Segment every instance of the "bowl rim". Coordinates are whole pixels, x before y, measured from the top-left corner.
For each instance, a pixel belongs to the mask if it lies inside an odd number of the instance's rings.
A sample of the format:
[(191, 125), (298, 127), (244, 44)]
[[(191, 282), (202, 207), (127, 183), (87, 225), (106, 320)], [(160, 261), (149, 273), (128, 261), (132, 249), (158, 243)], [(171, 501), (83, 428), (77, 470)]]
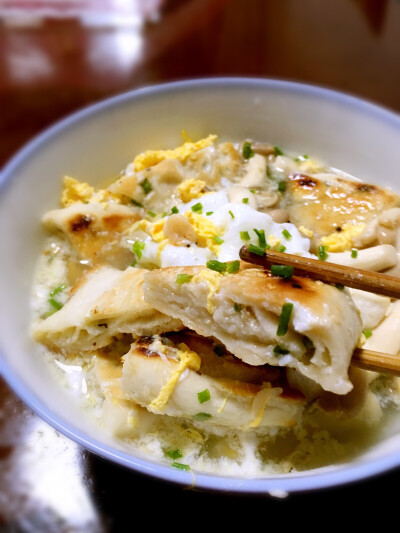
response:
[[(96, 455), (142, 474), (180, 485), (210, 491), (253, 494), (263, 494), (281, 497), (292, 493), (337, 487), (371, 478), (400, 467), (400, 452), (393, 451), (385, 456), (356, 464), (339, 465), (286, 475), (240, 478), (209, 473), (185, 471), (158, 464), (149, 459), (142, 459), (85, 436), (82, 432), (64, 421), (58, 416), (29, 389), (24, 386), (22, 379), (8, 367), (2, 354), (2, 350), (0, 345), (0, 374), (18, 397), (42, 419), (62, 434)], [(148, 96), (155, 96), (184, 89), (215, 88), (226, 86), (238, 88), (277, 89), (291, 93), (312, 96), (354, 108), (378, 118), (400, 129), (400, 114), (387, 107), (349, 93), (313, 84), (272, 78), (237, 77), (223, 76), (222, 77), (196, 78), (145, 85), (107, 98), (74, 111), (43, 130), (22, 146), (6, 163), (0, 173), (0, 193), (12, 181), (15, 170), (56, 135), (104, 110)]]

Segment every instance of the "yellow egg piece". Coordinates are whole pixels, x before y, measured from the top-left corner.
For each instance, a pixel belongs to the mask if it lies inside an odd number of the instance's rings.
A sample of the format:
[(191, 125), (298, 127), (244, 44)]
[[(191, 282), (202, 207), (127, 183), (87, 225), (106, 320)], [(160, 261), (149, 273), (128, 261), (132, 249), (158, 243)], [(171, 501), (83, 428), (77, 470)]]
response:
[(206, 184), (206, 182), (202, 180), (192, 179), (188, 179), (181, 183), (178, 187), (178, 192), (182, 201), (186, 203), (193, 199), (201, 197), (204, 193), (202, 192)]
[(66, 207), (75, 203), (80, 202), (89, 202), (93, 195), (95, 191), (95, 189), (87, 183), (81, 182), (69, 176), (65, 176), (63, 182), (63, 189), (60, 202), (61, 202), (62, 207)]
[(268, 236), (268, 244), (273, 248), (280, 245), (280, 241), (281, 242), (279, 238), (272, 234)]
[(188, 210), (183, 216), (186, 216), (193, 227), (195, 232), (197, 236), (197, 242), (196, 244), (200, 247), (206, 247), (218, 255), (220, 245), (214, 240), (214, 237), (219, 235), (219, 231), (216, 225), (211, 221), (207, 218), (203, 216)]
[(221, 279), (221, 274), (215, 271), (208, 269), (203, 269), (190, 280), (194, 283), (203, 282), (207, 283), (209, 290), (207, 297), (207, 310), (211, 315), (214, 311), (213, 298), (216, 292), (219, 288)]
[(328, 252), (342, 252), (351, 249), (353, 245), (354, 238), (361, 234), (365, 230), (365, 225), (366, 224), (362, 223), (357, 225), (353, 225), (347, 224), (343, 225), (341, 231), (332, 233), (329, 235), (321, 238), (321, 244), (327, 247)]
[(187, 160), (190, 155), (202, 149), (211, 145), (216, 140), (217, 136), (215, 135), (209, 135), (209, 136), (198, 141), (194, 142), (188, 141), (175, 149), (163, 150), (150, 150), (138, 155), (133, 162), (134, 171), (138, 172), (155, 165), (166, 159), (177, 159), (183, 162)]

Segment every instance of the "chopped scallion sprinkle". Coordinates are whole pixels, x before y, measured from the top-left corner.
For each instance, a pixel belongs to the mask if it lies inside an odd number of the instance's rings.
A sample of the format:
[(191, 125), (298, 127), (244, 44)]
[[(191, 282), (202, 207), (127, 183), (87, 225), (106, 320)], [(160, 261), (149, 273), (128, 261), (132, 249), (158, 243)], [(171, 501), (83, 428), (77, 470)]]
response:
[(282, 155), (283, 155), (283, 151), (277, 146), (274, 146), (274, 152), (275, 156)]
[(336, 282), (335, 286), (337, 289), (342, 291), (345, 288), (344, 285), (337, 283)]
[(267, 245), (265, 234), (265, 232), (264, 230), (260, 230), (254, 229), (253, 231), (255, 232), (258, 238), (259, 243), (259, 247), (265, 250), (265, 249), (269, 248), (269, 245)]
[(276, 345), (273, 349), (273, 351), (275, 355), (285, 355), (289, 353), (289, 351), (281, 346), (280, 345)]
[(191, 208), (191, 210), (195, 213), (202, 213), (203, 206), (202, 203), (198, 202), (200, 203), (194, 204)]
[(179, 212), (179, 210), (177, 206), (173, 206), (171, 209), (171, 213), (174, 214), (180, 213)]
[(60, 310), (63, 306), (63, 304), (59, 302), (54, 298), (53, 299), (52, 297), (48, 299), (48, 303), (56, 310)]
[(242, 203), (247, 204), (249, 202), (249, 198), (247, 196), (246, 198), (242, 198)]
[(265, 251), (264, 249), (254, 245), (253, 244), (249, 244), (248, 247), (248, 251), (255, 254), (260, 256), (264, 256)]
[(251, 190), (250, 188), (250, 192), (253, 194), (256, 194), (256, 190), (252, 188)]
[(244, 159), (248, 159), (254, 156), (254, 152), (251, 146), (251, 143), (247, 141), (245, 141), (243, 145), (242, 154)]
[(230, 274), (237, 272), (240, 268), (240, 262), (239, 260), (235, 260), (227, 263), (227, 272)]
[(206, 216), (209, 216), (213, 214), (213, 211), (210, 211), (206, 213)]
[(190, 470), (190, 466), (186, 464), (184, 464), (177, 462), (173, 461), (175, 462), (171, 463), (171, 466), (178, 469), (187, 471)]
[(143, 208), (143, 204), (142, 204), (136, 200), (135, 199), (131, 199), (131, 203), (136, 206), (142, 208)]
[(197, 394), (199, 403), (201, 404), (206, 402), (209, 401), (211, 397), (208, 389), (205, 389)]
[(50, 292), (50, 297), (52, 297), (58, 294), (63, 291), (66, 287), (66, 285), (65, 284), (61, 284)]
[(231, 210), (229, 210), (229, 213), (232, 219), (236, 218), (235, 217)]
[(286, 182), (284, 181), (280, 181), (278, 185), (278, 191), (281, 192), (285, 192), (286, 190)]
[(250, 240), (250, 236), (248, 232), (246, 231), (241, 231), (240, 234), (241, 239), (245, 241), (249, 241)]
[(213, 241), (218, 244), (222, 244), (224, 241), (220, 236), (216, 235), (213, 236)]
[(293, 276), (294, 271), (294, 267), (292, 266), (280, 265), (271, 265), (270, 269), (272, 274), (275, 276), (277, 276), (289, 279)]
[(286, 251), (286, 247), (284, 245), (280, 245), (279, 247), (278, 245), (277, 251), (283, 253)]
[(150, 182), (146, 177), (140, 184), (143, 190), (146, 195), (152, 191), (153, 190), (152, 186)]
[(324, 261), (327, 259), (328, 255), (327, 250), (326, 252), (326, 248), (324, 245), (320, 245), (318, 249), (318, 259), (322, 261)]
[(353, 258), (357, 258), (358, 254), (358, 250), (356, 249), (352, 249), (351, 253), (351, 257)]
[(183, 456), (182, 452), (178, 449), (173, 450), (165, 451), (165, 455), (170, 458), (174, 460), (179, 458), (183, 457)]
[(190, 281), (193, 277), (193, 275), (191, 275), (184, 273), (180, 273), (182, 274), (178, 274), (176, 278), (176, 283), (178, 284), (182, 284), (190, 282)]
[(367, 338), (371, 337), (372, 333), (372, 330), (370, 329), (366, 329), (362, 331), (364, 332), (363, 333), (365, 337), (366, 338)]
[(207, 413), (201, 412), (194, 415), (194, 417), (195, 419), (201, 421), (206, 420), (211, 418), (211, 414)]
[(148, 214), (149, 216), (154, 218), (156, 215), (157, 214), (151, 211), (149, 211)]
[(225, 272), (227, 269), (227, 263), (221, 262), (217, 260), (209, 260), (206, 264), (207, 268), (221, 273)]
[(290, 232), (286, 229), (285, 228), (282, 232), (282, 235), (288, 240), (290, 240), (292, 236), (291, 236)]
[(138, 259), (140, 260), (142, 256), (142, 253), (145, 247), (145, 243), (141, 241), (135, 241), (132, 246), (132, 250), (135, 254), (137, 258)]
[(291, 315), (292, 313), (293, 307), (293, 303), (287, 302), (283, 304), (279, 319), (279, 321), (277, 331), (277, 336), (283, 336), (287, 333)]

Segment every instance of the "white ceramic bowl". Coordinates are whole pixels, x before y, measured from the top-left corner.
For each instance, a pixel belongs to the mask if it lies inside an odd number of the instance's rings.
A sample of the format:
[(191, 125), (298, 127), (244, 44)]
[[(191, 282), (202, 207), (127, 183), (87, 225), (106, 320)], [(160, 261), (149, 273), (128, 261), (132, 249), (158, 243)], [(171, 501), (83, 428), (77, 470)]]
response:
[[(192, 485), (192, 473), (174, 469), (136, 454), (131, 454), (97, 428), (71, 402), (68, 395), (52, 379), (29, 335), (29, 301), (34, 262), (38, 255), (42, 236), (40, 217), (46, 211), (58, 204), (62, 175), (69, 174), (95, 184), (117, 174), (136, 153), (153, 147), (173, 147), (181, 142), (181, 131), (186, 130), (192, 138), (199, 138), (213, 132), (224, 138), (241, 139), (248, 137), (273, 143), (298, 152), (319, 156), (330, 164), (368, 181), (400, 189), (398, 181), (400, 164), (400, 118), (396, 114), (367, 102), (326, 89), (294, 83), (273, 80), (223, 78), (219, 79), (186, 81), (144, 88), (115, 97), (80, 111), (52, 127), (33, 140), (11, 160), (2, 173), (0, 203), (1, 296), (0, 305), (0, 370), (13, 389), (37, 414), (61, 432), (100, 456), (143, 473), (180, 484)], [(263, 478), (251, 479), (196, 474), (196, 486), (205, 489), (252, 493), (266, 493), (293, 492), (334, 486), (372, 476), (400, 465), (400, 429), (393, 428), (378, 444), (350, 462), (308, 472)]]

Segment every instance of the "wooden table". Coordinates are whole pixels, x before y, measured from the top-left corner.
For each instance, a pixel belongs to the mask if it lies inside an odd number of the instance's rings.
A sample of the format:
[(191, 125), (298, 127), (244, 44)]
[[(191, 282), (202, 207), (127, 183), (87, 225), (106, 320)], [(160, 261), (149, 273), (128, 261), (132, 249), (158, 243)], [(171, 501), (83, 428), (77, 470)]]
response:
[[(11, 2), (0, 2), (0, 166), (31, 137), (70, 112), (111, 95), (148, 84), (186, 78), (224, 75), (270, 77), (308, 82), (350, 92), (400, 112), (400, 1), (390, 0), (138, 0), (139, 11), (134, 17), (122, 16), (123, 25), (109, 16), (101, 22), (93, 11), (84, 19), (68, 10), (68, 2), (60, 2), (62, 10), (45, 17), (39, 17), (40, 2), (34, 2), (29, 17), (2, 11), (2, 5), (10, 7)], [(85, 532), (134, 531), (142, 519), (152, 530), (164, 523), (174, 527), (185, 528), (235, 525), (238, 517), (246, 518), (250, 524), (298, 526), (316, 523), (308, 517), (312, 509), (324, 509), (332, 526), (350, 502), (359, 526), (363, 516), (369, 516), (368, 502), (374, 502), (374, 513), (398, 501), (389, 486), (400, 482), (399, 470), (343, 488), (293, 495), (285, 500), (190, 491), (133, 473), (94, 456), (48, 426), (17, 398), (4, 382), (0, 381), (0, 531)], [(108, 9), (113, 2), (98, 2), (98, 8)], [(354, 496), (361, 496), (362, 507), (354, 507)], [(21, 0), (13, 3), (23, 7), (29, 2)], [(193, 518), (183, 520), (188, 511)]]

